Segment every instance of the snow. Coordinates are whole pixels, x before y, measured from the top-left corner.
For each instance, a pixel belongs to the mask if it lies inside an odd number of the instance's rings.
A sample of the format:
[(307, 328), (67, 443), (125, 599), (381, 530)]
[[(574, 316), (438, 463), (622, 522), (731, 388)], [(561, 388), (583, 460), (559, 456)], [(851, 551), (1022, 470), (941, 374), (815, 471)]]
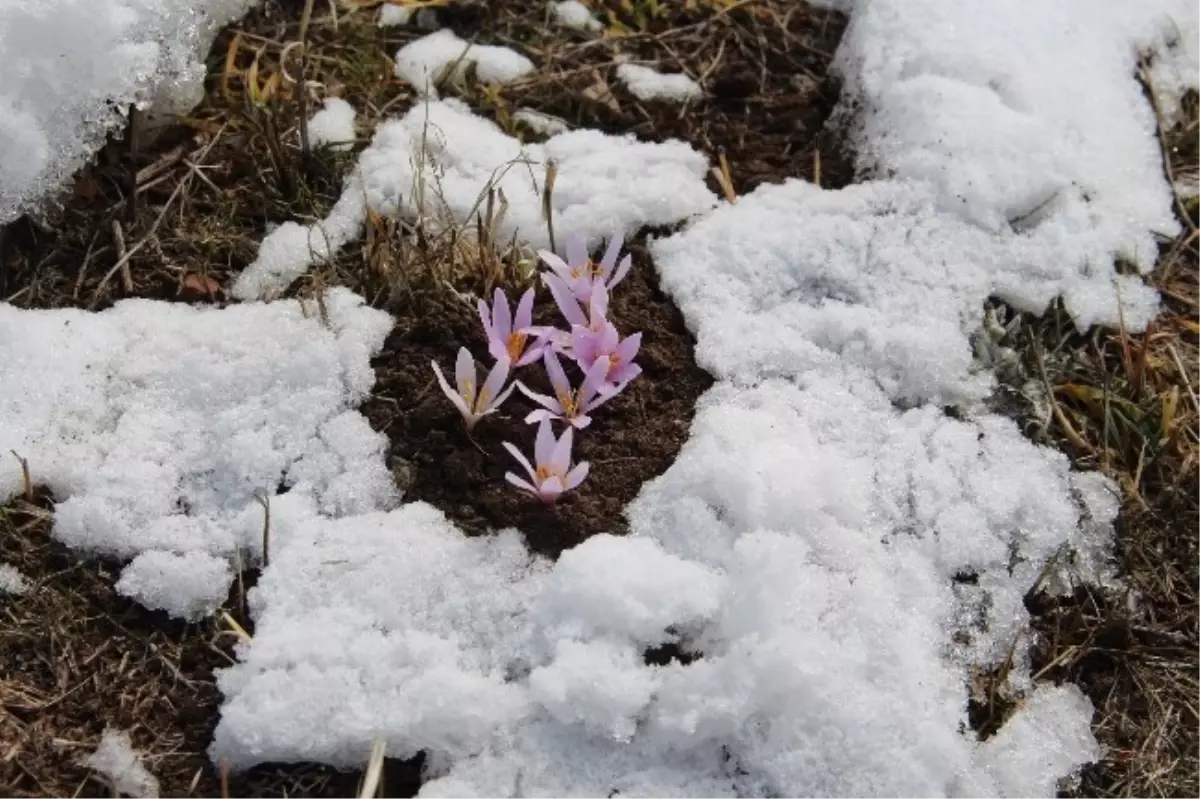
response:
[(546, 135), (555, 135), (567, 132), (569, 127), (565, 120), (533, 109), (521, 108), (512, 114), (513, 120), (529, 126), (534, 132)]
[(379, 8), (378, 23), (379, 27), (401, 26), (406, 25), (414, 13), (413, 9), (407, 7), (386, 3)]
[(670, 225), (711, 209), (717, 200), (705, 184), (707, 161), (682, 141), (642, 142), (631, 136), (613, 136), (589, 129), (558, 134), (543, 143), (524, 144), (500, 130), (498, 126), (473, 114), (458, 100), (421, 102), (401, 118), (380, 124), (369, 147), (361, 153), (356, 170), (328, 218), (310, 228), (288, 221), (265, 238), (256, 260), (241, 273), (232, 293), (242, 299), (274, 296), (311, 267), (362, 235), (366, 206), (383, 215), (423, 216), (431, 234), (465, 222), (479, 213), (480, 198), (491, 185), (501, 191), (509, 205), (497, 238), (509, 241), (514, 235), (533, 248), (547, 247), (549, 242), (541, 207), (546, 165), (551, 158), (558, 166), (552, 201), (555, 228), (579, 234), (594, 247), (618, 229), (630, 235), (642, 226)]
[(472, 44), (460, 39), (451, 29), (442, 29), (403, 46), (396, 54), (396, 75), (411, 84), (419, 93), (437, 97), (435, 86), (441, 80), (444, 70), (452, 69), (451, 80), (463, 80), (469, 68), (473, 65), (477, 79), (483, 83), (502, 84), (512, 82), (534, 70), (534, 65), (528, 58), (507, 47), (491, 45)]
[(0, 3), (0, 51), (5, 55), (5, 78), (0, 90), (0, 223), (7, 222), (23, 213), (42, 210), (42, 204), (104, 143), (106, 135), (124, 124), (131, 103), (145, 109), (150, 117), (164, 118), (190, 109), (201, 98), (207, 51), (219, 27), (241, 16), (256, 0), (42, 0), (38, 2), (10, 2)]
[(703, 94), (701, 87), (691, 78), (684, 74), (665, 74), (645, 66), (627, 63), (619, 64), (616, 71), (617, 77), (636, 98), (643, 100), (671, 100), (680, 102), (698, 98)]
[(101, 740), (95, 751), (84, 760), (84, 766), (104, 774), (118, 794), (134, 797), (159, 797), (159, 782), (144, 766), (137, 751), (133, 749), (130, 737), (127, 732), (108, 727), (104, 730)]
[(314, 114), (308, 122), (309, 139), (313, 146), (329, 145), (338, 149), (348, 149), (353, 143), (356, 137), (355, 128), (355, 109), (342, 98), (331, 97), (326, 100), (323, 108)]
[[(326, 324), (317, 303), (292, 301), (214, 309), (132, 299), (96, 315), (75, 310), (25, 311), (0, 304), (0, 444), (28, 459), (34, 480), (52, 490), (56, 499), (54, 535), (69, 546), (134, 559), (120, 582), (123, 591), (177, 614), (191, 616), (224, 597), (230, 574), (212, 559), (232, 560), (239, 550), (254, 559), (261, 546), (262, 509), (255, 496), (275, 494), (282, 484), (313, 495), (327, 514), (348, 514), (389, 505), (396, 500), (394, 483), (381, 458), (387, 444), (353, 408), (375, 381), (368, 361), (392, 326), (390, 318), (341, 288), (325, 296)], [(0, 498), (14, 496), (23, 485), (19, 462), (0, 458)]]
[(560, 25), (582, 31), (594, 31), (603, 29), (603, 24), (593, 16), (591, 10), (584, 4), (578, 0), (565, 0), (553, 4), (553, 11), (556, 22)]
[(0, 563), (0, 594), (5, 594), (17, 596), (27, 593), (31, 586), (29, 580), (15, 567), (6, 563)]

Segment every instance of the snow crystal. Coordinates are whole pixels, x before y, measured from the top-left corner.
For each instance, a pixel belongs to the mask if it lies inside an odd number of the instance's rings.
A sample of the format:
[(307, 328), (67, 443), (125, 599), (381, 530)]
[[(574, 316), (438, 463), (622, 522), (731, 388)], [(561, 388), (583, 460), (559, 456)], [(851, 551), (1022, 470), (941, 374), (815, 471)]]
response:
[(118, 794), (134, 797), (159, 797), (159, 781), (143, 766), (138, 752), (133, 748), (129, 733), (109, 727), (103, 732), (101, 740), (95, 751), (83, 761), (85, 766), (106, 776)]
[(202, 96), (206, 52), (219, 27), (243, 15), (255, 0), (41, 0), (34, 2), (7, 2), (0, 4), (0, 51), (5, 57), (5, 78), (0, 91), (0, 224), (26, 212), (39, 210), (40, 203), (57, 189), (104, 143), (107, 134), (123, 124), (131, 103), (146, 109), (150, 117), (166, 117), (189, 110)]
[(556, 21), (560, 25), (582, 31), (592, 31), (604, 29), (603, 24), (593, 16), (589, 8), (578, 0), (565, 0), (554, 3), (553, 10)]
[(352, 145), (356, 137), (355, 128), (355, 109), (342, 98), (331, 97), (326, 100), (323, 108), (312, 116), (308, 123), (310, 141), (313, 146), (330, 145), (340, 149), (347, 149)]
[(274, 295), (311, 266), (361, 234), (367, 206), (384, 215), (422, 216), (435, 234), (443, 226), (460, 224), (479, 212), (479, 200), (490, 185), (502, 191), (509, 207), (498, 230), (501, 241), (517, 236), (533, 247), (548, 247), (548, 235), (542, 213), (542, 190), (547, 162), (553, 159), (558, 169), (552, 201), (556, 231), (578, 233), (594, 247), (616, 230), (631, 234), (643, 225), (668, 225), (710, 209), (717, 200), (705, 184), (706, 159), (686, 144), (675, 140), (661, 143), (640, 142), (631, 136), (612, 136), (591, 130), (577, 130), (552, 137), (544, 143), (525, 144), (501, 131), (494, 123), (474, 115), (457, 99), (419, 104), (400, 119), (384, 122), (361, 155), (355, 172), (328, 218), (311, 227), (287, 222), (264, 239), (258, 258), (239, 276), (232, 293), (243, 300)]
[(5, 563), (0, 563), (0, 594), (21, 595), (25, 594), (31, 586), (30, 582), (24, 576), (17, 568)]
[(510, 83), (534, 70), (534, 65), (529, 59), (507, 47), (500, 46), (471, 44), (461, 39), (451, 29), (442, 29), (406, 45), (396, 53), (396, 75), (408, 82), (420, 93), (436, 96), (435, 85), (442, 79), (444, 70), (453, 70), (450, 80), (461, 80), (472, 65), (478, 80), (484, 83)]
[[(387, 442), (349, 409), (363, 398), (375, 380), (369, 361), (392, 325), (387, 314), (364, 307), (359, 298), (342, 289), (329, 292), (322, 305), (294, 301), (216, 309), (131, 299), (97, 315), (75, 310), (24, 311), (0, 304), (0, 445), (27, 458), (35, 481), (52, 489), (57, 500), (54, 534), (70, 546), (131, 558), (149, 550), (182, 555), (193, 552), (229, 559), (240, 548), (254, 556), (260, 547), (261, 532), (245, 533), (233, 521), (248, 509), (261, 522), (263, 512), (256, 497), (274, 494), (281, 485), (313, 493), (327, 513), (360, 512), (390, 505), (397, 493), (381, 457)], [(158, 557), (136, 562), (125, 586), (166, 608), (163, 580), (190, 562)], [(218, 569), (208, 567), (181, 585), (175, 609), (220, 594)], [(23, 477), (15, 459), (0, 459), (0, 498), (19, 492)]]
[(147, 608), (164, 610), (174, 616), (194, 621), (213, 613), (226, 599), (233, 577), (229, 561), (198, 550), (192, 550), (180, 554), (159, 550), (149, 550), (138, 555), (125, 567), (116, 586), (117, 593), (132, 598)]
[(695, 99), (703, 95), (702, 89), (693, 79), (684, 74), (663, 74), (649, 67), (633, 64), (625, 63), (618, 66), (616, 72), (618, 79), (622, 81), (634, 96), (642, 100), (654, 100), (658, 99), (680, 101)]
[(512, 120), (526, 124), (535, 132), (546, 135), (555, 135), (567, 132), (569, 127), (565, 120), (533, 109), (521, 108), (512, 114)]
[[(1179, 232), (1161, 170), (1154, 115), (1135, 76), (1139, 55), (1149, 47), (1164, 51), (1163, 31), (1195, 15), (1194, 4), (1176, 0), (1099, 6), (1086, 0), (1045, 4), (1033, 0), (968, 7), (944, 0), (857, 2), (834, 65), (845, 80), (844, 104), (858, 109), (852, 135), (860, 170), (930, 186), (934, 207), (980, 229), (1023, 244), (1036, 287), (1031, 298), (1014, 286), (1012, 296), (1020, 307), (1040, 312), (1047, 278), (1058, 285), (1081, 328), (1093, 323), (1117, 324), (1114, 258), (1128, 260), (1145, 273), (1157, 261), (1157, 237)], [(1156, 310), (1148, 291), (1123, 280), (1120, 291), (1128, 326), (1141, 331)], [(1198, 72), (1192, 43), (1187, 61), (1193, 86)], [(1047, 273), (1051, 252), (1064, 259)], [(1195, 25), (1184, 37), (1195, 42)]]

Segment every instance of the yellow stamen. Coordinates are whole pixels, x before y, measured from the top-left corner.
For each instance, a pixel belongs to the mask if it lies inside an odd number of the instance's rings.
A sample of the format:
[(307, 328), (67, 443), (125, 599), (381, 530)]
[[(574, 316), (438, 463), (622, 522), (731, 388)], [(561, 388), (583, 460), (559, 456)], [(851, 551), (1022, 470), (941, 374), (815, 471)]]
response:
[(557, 398), (564, 411), (564, 415), (569, 418), (574, 418), (578, 413), (578, 404), (576, 396), (572, 393), (561, 392), (557, 394)]
[(473, 407), (475, 399), (475, 384), (473, 380), (469, 379), (465, 381), (463, 396), (466, 403), (469, 407)]
[(520, 332), (515, 332), (509, 335), (507, 342), (506, 347), (510, 360), (514, 362), (519, 359), (525, 348), (525, 343), (527, 339), (527, 334)]
[(485, 389), (481, 391), (473, 407), (475, 413), (482, 413), (487, 407), (489, 396), (489, 392)]

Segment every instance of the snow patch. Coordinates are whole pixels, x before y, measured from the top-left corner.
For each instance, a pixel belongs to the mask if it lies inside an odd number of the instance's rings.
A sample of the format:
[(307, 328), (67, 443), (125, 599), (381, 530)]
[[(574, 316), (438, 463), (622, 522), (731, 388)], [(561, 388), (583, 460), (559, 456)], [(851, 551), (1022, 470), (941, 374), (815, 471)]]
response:
[(591, 10), (584, 4), (578, 0), (565, 0), (553, 4), (553, 12), (557, 23), (565, 27), (583, 31), (592, 31), (603, 30), (603, 24), (593, 16)]
[(6, 594), (16, 596), (24, 595), (31, 587), (30, 581), (14, 566), (4, 563), (0, 563), (0, 594)]
[(103, 733), (101, 740), (95, 751), (83, 761), (84, 766), (103, 774), (108, 779), (117, 793), (133, 797), (158, 797), (160, 789), (158, 781), (145, 767), (141, 761), (139, 753), (133, 748), (131, 738), (127, 732), (108, 727)]
[(463, 80), (468, 69), (473, 67), (478, 80), (484, 83), (502, 84), (512, 82), (533, 71), (535, 67), (529, 59), (508, 47), (472, 44), (460, 39), (451, 29), (442, 29), (401, 47), (395, 56), (397, 76), (411, 84), (418, 93), (437, 97), (435, 86), (443, 79), (445, 70), (451, 70), (448, 80)]
[[(0, 444), (27, 459), (35, 481), (50, 488), (57, 499), (53, 534), (71, 547), (129, 558), (155, 551), (161, 553), (135, 561), (123, 584), (129, 592), (174, 612), (205, 606), (227, 586), (227, 575), (203, 556), (229, 560), (239, 549), (253, 559), (261, 548), (262, 499), (283, 485), (315, 496), (323, 512), (339, 514), (369, 511), (395, 503), (397, 490), (382, 460), (387, 443), (351, 408), (363, 399), (375, 380), (368, 361), (391, 328), (390, 316), (363, 306), (361, 298), (341, 289), (330, 291), (322, 303), (291, 301), (216, 309), (132, 299), (96, 315), (75, 310), (24, 311), (0, 304)], [(13, 458), (0, 460), (0, 498), (12, 497), (22, 488), (22, 471)], [(169, 595), (179, 572), (199, 566), (177, 585), (178, 595)]]
[(570, 128), (566, 121), (560, 118), (531, 109), (521, 108), (512, 114), (513, 120), (524, 124), (531, 128), (534, 132), (550, 136), (567, 132)]
[(30, 210), (37, 211), (104, 142), (107, 134), (125, 123), (130, 104), (145, 110), (153, 122), (191, 109), (202, 97), (206, 53), (219, 28), (243, 15), (257, 0), (43, 0), (0, 3), (0, 50), (5, 60), (5, 78), (0, 90), (0, 225)]
[(331, 97), (326, 100), (323, 108), (312, 116), (308, 122), (309, 141), (314, 147), (328, 145), (337, 149), (348, 149), (356, 139), (355, 124), (356, 111), (348, 102), (340, 98)]
[(661, 73), (649, 67), (634, 64), (624, 63), (618, 66), (616, 72), (618, 78), (636, 98), (643, 100), (670, 100), (681, 102), (701, 97), (703, 93), (701, 87), (690, 77), (682, 73), (670, 74)]
[(589, 129), (559, 134), (542, 143), (523, 144), (490, 121), (478, 117), (457, 99), (418, 104), (402, 118), (383, 123), (360, 156), (356, 171), (327, 219), (311, 227), (288, 222), (264, 238), (258, 258), (240, 274), (232, 293), (241, 300), (273, 296), (317, 262), (330, 257), (340, 247), (361, 235), (367, 206), (381, 215), (421, 216), (434, 236), (450, 225), (460, 225), (479, 213), (479, 201), (490, 185), (503, 192), (509, 208), (499, 229), (500, 240), (518, 239), (536, 249), (549, 245), (541, 204), (546, 165), (551, 158), (558, 166), (552, 203), (556, 229), (581, 235), (593, 247), (616, 230), (631, 234), (644, 225), (669, 225), (712, 208), (717, 200), (705, 184), (707, 160), (684, 142), (643, 143), (632, 136), (612, 136)]

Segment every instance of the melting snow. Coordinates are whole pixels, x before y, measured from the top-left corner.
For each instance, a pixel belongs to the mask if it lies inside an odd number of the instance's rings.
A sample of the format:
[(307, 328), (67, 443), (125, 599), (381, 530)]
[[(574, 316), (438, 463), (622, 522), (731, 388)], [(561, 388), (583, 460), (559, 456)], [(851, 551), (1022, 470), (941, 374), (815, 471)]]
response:
[(0, 51), (5, 58), (4, 79), (0, 87), (0, 225), (26, 212), (35, 211), (104, 143), (106, 135), (124, 123), (131, 103), (148, 110), (151, 117), (164, 118), (190, 109), (202, 97), (206, 53), (219, 27), (241, 16), (256, 0), (40, 0), (36, 2), (10, 2), (0, 3)]
[(451, 70), (450, 80), (462, 80), (468, 69), (473, 67), (478, 80), (484, 83), (507, 84), (533, 71), (535, 66), (528, 58), (507, 47), (472, 44), (460, 39), (451, 29), (444, 29), (430, 34), (403, 47), (396, 53), (396, 75), (408, 82), (420, 93), (436, 96), (435, 86), (443, 77), (444, 70)]
[(327, 219), (311, 227), (287, 222), (264, 239), (258, 258), (242, 273), (234, 287), (234, 295), (244, 299), (275, 295), (314, 264), (362, 234), (366, 205), (383, 215), (423, 216), (435, 233), (440, 225), (457, 225), (477, 215), (489, 185), (503, 192), (508, 205), (498, 237), (506, 241), (516, 234), (535, 248), (549, 246), (542, 211), (542, 195), (547, 161), (553, 159), (557, 165), (553, 210), (556, 229), (574, 231), (594, 245), (618, 229), (630, 234), (642, 226), (668, 225), (711, 209), (717, 200), (704, 184), (707, 161), (683, 142), (652, 143), (583, 129), (557, 135), (540, 144), (525, 144), (501, 131), (494, 123), (474, 115), (458, 100), (420, 103), (400, 119), (384, 122), (360, 157), (356, 171)]
[[(224, 597), (231, 573), (214, 559), (230, 560), (238, 549), (256, 557), (261, 545), (262, 510), (255, 496), (275, 494), (282, 485), (313, 493), (327, 513), (342, 514), (371, 510), (395, 501), (394, 483), (381, 458), (387, 444), (353, 409), (375, 381), (368, 362), (391, 327), (391, 319), (344, 290), (336, 290), (323, 302), (329, 325), (322, 324), (318, 303), (286, 302), (203, 309), (177, 304), (130, 299), (98, 315), (75, 310), (23, 311), (0, 304), (0, 446), (27, 459), (34, 479), (56, 496), (54, 534), (70, 546), (134, 559), (121, 579), (121, 589), (180, 615), (194, 616)], [(18, 493), (22, 478), (18, 462), (0, 458), (0, 497)]]
[(563, 26), (583, 31), (590, 31), (603, 30), (603, 24), (593, 16), (590, 9), (578, 0), (565, 0), (554, 3), (553, 10), (557, 23)]
[(618, 66), (616, 72), (618, 79), (623, 82), (632, 94), (642, 100), (652, 100), (659, 99), (681, 101), (699, 98), (703, 93), (701, 87), (691, 78), (684, 74), (665, 74), (645, 66), (625, 63)]
[(0, 563), (0, 593), (12, 595), (24, 595), (32, 585), (17, 568), (5, 563)]
[(342, 98), (331, 97), (326, 100), (323, 108), (313, 115), (308, 124), (310, 141), (313, 146), (330, 145), (340, 149), (348, 149), (356, 139), (355, 126), (355, 109)]
[(106, 728), (95, 751), (84, 760), (84, 765), (106, 776), (117, 793), (133, 797), (158, 797), (160, 788), (158, 781), (144, 766), (137, 751), (133, 749), (129, 733), (111, 728)]

